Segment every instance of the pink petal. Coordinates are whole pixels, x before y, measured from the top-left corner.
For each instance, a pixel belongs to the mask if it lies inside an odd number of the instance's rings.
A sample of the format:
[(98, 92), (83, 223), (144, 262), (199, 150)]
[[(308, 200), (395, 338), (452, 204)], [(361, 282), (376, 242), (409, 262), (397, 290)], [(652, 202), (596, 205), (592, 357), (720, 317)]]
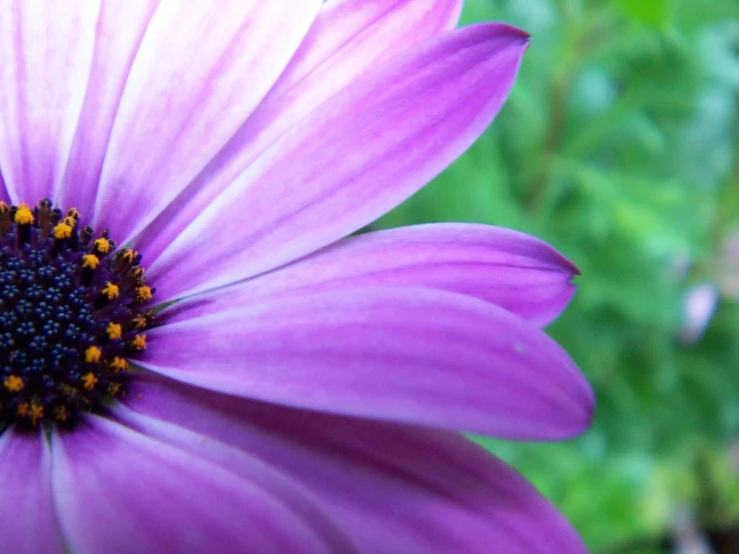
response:
[[(548, 324), (560, 314), (576, 290), (571, 281), (578, 269), (546, 243), (522, 233), (492, 226), (465, 224), (435, 224), (408, 227), (365, 234), (341, 241), (313, 255), (277, 270), (225, 289), (219, 289), (205, 296), (198, 296), (197, 301), (219, 302), (225, 307), (237, 303), (241, 305), (265, 298), (368, 286), (418, 286), (461, 293), (483, 299), (541, 326)], [(160, 298), (163, 303), (170, 299)]]
[(559, 439), (580, 433), (589, 425), (593, 402), (590, 386), (565, 352), (535, 326), (496, 306), (464, 295), (421, 288), (359, 288), (269, 300), (248, 305), (235, 303), (230, 306), (194, 302), (176, 308), (164, 325), (149, 332), (149, 348), (139, 363), (145, 368), (198, 386), (242, 396), (326, 412), (390, 420), (523, 439)]
[(165, 297), (182, 296), (239, 280), (298, 258), (336, 240), (376, 218), (412, 194), (466, 149), (491, 121), (509, 92), (527, 42), (525, 33), (507, 26), (491, 24), (474, 26), (445, 34), (403, 53), (361, 77), (302, 120), (258, 158), (242, 176), (197, 217), (150, 266), (150, 274)]
[(215, 3), (192, 0), (187, 3), (163, 0), (151, 20), (127, 78), (110, 136), (95, 206), (93, 226), (113, 228), (120, 242), (126, 242), (156, 216), (205, 166), (226, 143), (258, 104), (284, 69), (308, 30), (321, 4), (320, 0), (269, 0), (223, 0)]
[(11, 427), (0, 434), (0, 471), (3, 481), (0, 491), (0, 504), (3, 508), (3, 514), (0, 518), (0, 552), (23, 554), (29, 553), (63, 554), (65, 550), (55, 512), (50, 483), (50, 462), (49, 449), (45, 439), (41, 434), (21, 432)]
[(43, 197), (52, 197), (57, 183), (61, 180), (83, 99), (91, 62), (97, 17), (100, 7), (97, 1), (73, 2), (61, 0), (17, 0), (0, 10), (0, 165), (10, 197), (15, 203), (26, 202), (34, 204)]
[(267, 96), (218, 155), (188, 187), (149, 227), (137, 242), (137, 247), (143, 254), (145, 260), (152, 260), (219, 194), (236, 179), (261, 152), (321, 104), (369, 69), (410, 47), (454, 26), (461, 10), (461, 0), (333, 0), (324, 4), (310, 31), (285, 71)]
[[(98, 21), (89, 80), (82, 109), (61, 185), (54, 196), (61, 207), (77, 207), (86, 220), (91, 218), (104, 158), (109, 144), (111, 130), (126, 82), (148, 25), (161, 0), (138, 0), (134, 2), (102, 2)], [(130, 136), (128, 140), (134, 140), (136, 136)]]
[(85, 425), (70, 433), (55, 432), (52, 465), (53, 486), (62, 526), (68, 539), (70, 551), (81, 554), (145, 552), (149, 553), (256, 552), (326, 552), (326, 545), (288, 509), (260, 487), (257, 480), (249, 483), (227, 470), (184, 451), (140, 434), (121, 425), (98, 417), (89, 416)]
[(565, 519), (513, 470), (471, 443), (454, 434), (289, 409), (207, 392), (159, 378), (136, 383), (126, 402), (133, 411), (180, 426), (247, 452), (304, 485), (318, 500), (320, 509), (335, 521), (356, 543), (360, 552), (446, 553), (585, 554), (585, 547)]

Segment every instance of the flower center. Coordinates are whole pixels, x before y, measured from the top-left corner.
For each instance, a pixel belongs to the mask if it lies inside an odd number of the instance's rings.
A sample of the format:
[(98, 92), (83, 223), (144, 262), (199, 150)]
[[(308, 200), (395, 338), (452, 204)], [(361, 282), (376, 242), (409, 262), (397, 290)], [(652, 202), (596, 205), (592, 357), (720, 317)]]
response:
[(79, 228), (79, 212), (71, 208), (66, 215), (45, 198), (34, 209), (25, 204), (14, 206), (0, 202), (0, 429), (11, 424), (26, 428), (53, 423), (71, 426), (77, 422), (80, 414), (101, 409), (104, 403), (125, 394), (129, 368), (128, 357), (142, 351), (146, 345), (146, 335), (141, 332), (153, 325), (154, 311), (144, 309), (154, 292), (144, 281), (139, 254), (129, 249), (118, 250), (105, 229), (97, 238), (90, 227)]

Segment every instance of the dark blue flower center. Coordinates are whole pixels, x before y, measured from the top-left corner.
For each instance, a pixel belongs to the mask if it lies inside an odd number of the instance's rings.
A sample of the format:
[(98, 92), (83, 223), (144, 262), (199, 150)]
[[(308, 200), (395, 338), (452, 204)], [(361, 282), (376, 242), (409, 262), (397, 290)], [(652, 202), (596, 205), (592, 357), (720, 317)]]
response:
[(0, 202), (0, 430), (11, 424), (27, 428), (54, 423), (73, 427), (81, 413), (100, 410), (111, 399), (126, 394), (129, 368), (128, 357), (142, 351), (146, 346), (145, 330), (154, 324), (154, 311), (145, 309), (154, 291), (145, 284), (139, 254), (129, 249), (118, 250), (105, 229), (97, 238), (91, 228), (79, 226), (79, 213), (73, 208), (65, 214), (43, 199), (34, 209), (22, 204), (15, 206)]

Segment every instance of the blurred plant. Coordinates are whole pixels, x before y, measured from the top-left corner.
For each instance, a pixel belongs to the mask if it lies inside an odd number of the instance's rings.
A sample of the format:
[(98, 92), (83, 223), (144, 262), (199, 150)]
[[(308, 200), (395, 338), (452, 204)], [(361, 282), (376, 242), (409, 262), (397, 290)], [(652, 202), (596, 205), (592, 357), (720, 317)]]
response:
[[(518, 85), (494, 127), (459, 161), (419, 194), (374, 225), (390, 228), (409, 223), (451, 220), (493, 223), (533, 233), (553, 243), (580, 266), (579, 291), (571, 308), (550, 330), (592, 379), (599, 399), (596, 428), (586, 437), (568, 445), (503, 445), (481, 438), (485, 445), (511, 460), (566, 512), (596, 551), (635, 544), (630, 552), (660, 552), (661, 537), (669, 537), (677, 506), (688, 505), (705, 528), (713, 527), (701, 509), (702, 482), (695, 464), (698, 450), (720, 457), (739, 433), (739, 239), (739, 5), (733, 0), (697, 2), (688, 0), (466, 0), (465, 21), (501, 18), (533, 33)], [(715, 310), (704, 310), (701, 332), (685, 345), (678, 340), (686, 318), (684, 298), (701, 282), (715, 292)], [(720, 511), (721, 526), (739, 515), (739, 498), (724, 487), (725, 498)]]

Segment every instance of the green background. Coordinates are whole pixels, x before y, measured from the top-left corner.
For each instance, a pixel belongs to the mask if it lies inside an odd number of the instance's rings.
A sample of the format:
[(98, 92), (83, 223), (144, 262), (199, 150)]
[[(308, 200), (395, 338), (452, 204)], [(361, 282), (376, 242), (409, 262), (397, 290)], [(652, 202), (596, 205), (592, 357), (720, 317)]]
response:
[[(502, 20), (526, 29), (533, 35), (513, 94), (492, 126), (470, 150), (424, 190), (372, 226), (378, 228), (437, 221), (488, 222), (528, 232), (549, 241), (581, 268), (578, 292), (567, 312), (548, 330), (574, 357), (593, 385), (599, 400), (593, 428), (574, 442), (546, 444), (505, 443), (484, 438), (476, 439), (519, 469), (571, 519), (594, 553), (671, 553), (681, 525), (691, 525), (714, 544), (715, 552), (739, 552), (739, 544), (726, 542), (739, 530), (739, 211), (739, 4), (736, 0), (466, 0), (463, 22)], [(702, 337), (684, 340), (685, 295), (695, 284), (704, 283), (718, 296), (717, 308)]]

